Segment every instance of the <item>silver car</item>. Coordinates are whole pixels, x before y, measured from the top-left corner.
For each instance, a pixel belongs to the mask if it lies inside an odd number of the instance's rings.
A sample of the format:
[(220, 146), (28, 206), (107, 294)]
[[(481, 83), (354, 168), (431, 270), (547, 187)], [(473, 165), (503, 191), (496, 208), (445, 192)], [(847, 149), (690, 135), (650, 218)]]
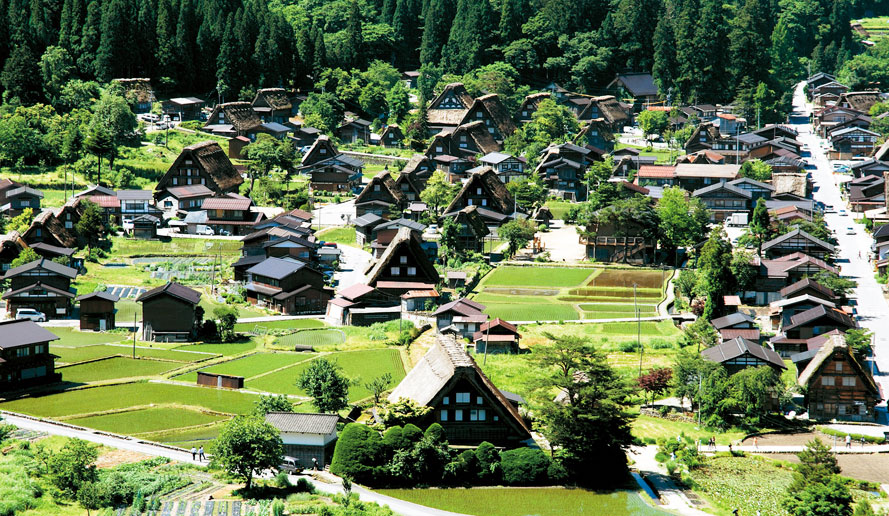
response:
[(46, 315), (42, 312), (37, 311), (36, 309), (30, 308), (19, 308), (16, 312), (16, 320), (23, 320), (28, 319), (37, 322), (46, 322)]

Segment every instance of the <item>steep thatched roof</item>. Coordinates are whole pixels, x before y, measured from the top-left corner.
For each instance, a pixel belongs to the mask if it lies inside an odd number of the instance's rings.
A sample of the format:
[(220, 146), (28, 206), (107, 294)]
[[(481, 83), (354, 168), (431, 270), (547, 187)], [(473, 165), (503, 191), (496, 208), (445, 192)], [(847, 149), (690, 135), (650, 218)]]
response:
[(879, 390), (872, 377), (869, 373), (858, 361), (847, 345), (844, 333), (831, 336), (822, 346), (799, 376), (798, 383), (801, 387), (808, 387), (812, 380), (819, 372), (825, 364), (825, 363), (835, 352), (839, 352), (843, 354), (846, 362), (850, 364), (864, 382), (867, 388), (874, 394), (879, 395)]
[(806, 174), (800, 173), (773, 173), (771, 182), (774, 189), (774, 195), (778, 195), (788, 193), (804, 198), (808, 197), (808, 183)]
[(466, 181), (458, 194), (446, 209), (445, 213), (455, 212), (469, 205), (465, 199), (476, 195), (477, 188), (481, 188), (489, 200), (487, 208), (505, 214), (512, 214), (514, 210), (514, 199), (492, 167), (485, 167), (474, 174)]
[(438, 334), (433, 344), (429, 350), (392, 392), (389, 397), (390, 402), (396, 402), (400, 399), (407, 399), (424, 406), (431, 406), (437, 404), (446, 386), (458, 381), (468, 381), (476, 386), (483, 397), (487, 398), (486, 403), (499, 414), (503, 421), (511, 426), (520, 435), (530, 437), (530, 430), (516, 409), (482, 371), (475, 361), (463, 348), (453, 335)]
[[(523, 100), (519, 108), (518, 112), (529, 111), (531, 112), (536, 111), (541, 101), (552, 98), (552, 94), (548, 92), (542, 92), (527, 95)], [(532, 115), (528, 112), (528, 116)]]
[(433, 264), (426, 255), (419, 236), (408, 227), (401, 227), (378, 260), (372, 264), (367, 275), (367, 286), (376, 287), (376, 283), (396, 257), (403, 252), (413, 256), (419, 269), (416, 279), (418, 281), (424, 278), (433, 279), (436, 284), (439, 280), (439, 275)]
[(498, 94), (489, 94), (475, 99), (460, 124), (472, 123), (473, 119), (471, 114), (480, 109), (486, 112), (496, 126), (500, 135), (504, 138), (512, 134), (516, 130), (516, 126), (512, 118), (500, 100)]
[[(485, 124), (479, 120), (471, 123), (463, 124), (456, 128), (451, 136), (452, 142), (458, 142), (461, 135), (465, 134), (470, 139), (475, 143), (479, 153), (484, 154), (499, 151), (501, 147), (488, 130)], [(469, 151), (469, 154), (474, 155), (476, 151)]]
[(205, 141), (186, 146), (158, 183), (156, 190), (160, 191), (172, 185), (172, 177), (176, 175), (186, 160), (196, 162), (210, 177), (213, 183), (206, 186), (218, 193), (224, 193), (235, 190), (243, 183), (243, 179), (219, 144), (214, 141)]
[(863, 113), (867, 113), (873, 105), (881, 101), (882, 97), (881, 93), (877, 91), (861, 91), (857, 92), (846, 92), (841, 95), (837, 102), (839, 106), (847, 105), (852, 108)]
[(152, 102), (156, 100), (149, 78), (120, 78), (118, 79), (113, 79), (112, 83), (120, 84), (125, 89), (125, 96), (129, 102), (143, 103)]
[[(403, 170), (399, 175), (395, 183), (399, 191), (403, 193), (408, 192), (413, 192), (418, 198), (424, 188), (423, 186), (424, 182), (419, 179), (416, 173), (407, 173)], [(406, 184), (406, 190), (404, 187)]]
[(472, 232), (481, 240), (491, 232), (478, 213), (478, 206), (467, 206), (459, 211), (454, 215), (456, 223), (463, 225), (467, 225)]
[[(427, 120), (429, 125), (447, 125), (456, 126), (460, 124), (462, 119), (473, 102), (473, 98), (466, 90), (462, 83), (452, 83), (445, 86), (444, 90), (432, 101), (427, 111)], [(446, 108), (446, 104), (451, 99), (455, 99), (456, 103)]]
[[(405, 202), (405, 197), (391, 176), (388, 170), (384, 170), (375, 175), (371, 180), (356, 198), (354, 203), (357, 205), (373, 200), (380, 200), (394, 204), (401, 204)], [(379, 187), (379, 191), (375, 191), (375, 187)]]
[(221, 112), (224, 116), (224, 123), (232, 125), (235, 130), (240, 133), (246, 133), (256, 129), (262, 125), (262, 122), (250, 103), (246, 102), (231, 102), (216, 105), (207, 120), (206, 126), (212, 125), (220, 123), (218, 118)]
[[(35, 217), (30, 226), (23, 236), (24, 240), (29, 243), (34, 243), (42, 241), (62, 247), (66, 247), (70, 248), (77, 247), (77, 238), (73, 231), (65, 228), (63, 223), (55, 217), (54, 213), (49, 210), (45, 210)], [(41, 236), (37, 237), (37, 229), (41, 229)]]
[(282, 88), (265, 88), (257, 91), (257, 92), (252, 104), (254, 107), (259, 106), (268, 107), (274, 110), (290, 110), (292, 105), (286, 91)]
[(327, 135), (320, 135), (301, 159), (301, 166), (309, 166), (319, 162), (333, 157), (338, 154), (338, 150)]
[(20, 252), (28, 247), (28, 245), (21, 236), (18, 231), (12, 230), (4, 235), (0, 235), (0, 251), (7, 247), (15, 249)]
[(609, 95), (605, 96), (594, 97), (590, 99), (590, 103), (579, 116), (585, 118), (584, 114), (594, 106), (598, 106), (600, 116), (606, 120), (610, 125), (623, 125), (630, 122), (631, 118), (614, 96)]

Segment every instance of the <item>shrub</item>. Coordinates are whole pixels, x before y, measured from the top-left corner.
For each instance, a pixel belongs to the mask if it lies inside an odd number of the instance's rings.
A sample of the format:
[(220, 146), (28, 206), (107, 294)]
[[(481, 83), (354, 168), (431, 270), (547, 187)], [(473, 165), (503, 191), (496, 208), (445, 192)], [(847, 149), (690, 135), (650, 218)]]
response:
[(638, 343), (635, 341), (626, 341), (621, 343), (620, 343), (618, 347), (621, 352), (625, 352), (629, 353), (638, 351)]
[(533, 485), (546, 481), (551, 460), (541, 449), (523, 448), (505, 451), (501, 453), (501, 468), (504, 482), (509, 485)]
[(403, 437), (403, 430), (401, 426), (393, 426), (386, 430), (382, 439), (383, 445), (388, 457), (389, 457), (396, 452), (407, 447), (410, 443)]
[(402, 432), (403, 439), (410, 445), (416, 444), (423, 437), (423, 433), (421, 429), (415, 425), (408, 423), (403, 427)]
[(309, 481), (305, 478), (300, 477), (297, 481), (295, 488), (298, 493), (307, 493), (314, 494), (316, 491), (315, 486)]
[(275, 486), (282, 489), (286, 489), (292, 487), (292, 483), (290, 481), (287, 472), (281, 471), (274, 477), (273, 481)]
[(476, 458), (478, 462), (478, 475), (480, 483), (495, 484), (499, 482), (501, 473), (500, 462), (500, 456), (498, 450), (489, 442), (485, 441), (480, 444), (475, 452)]
[(337, 441), (332, 460), (330, 470), (333, 474), (340, 476), (348, 476), (360, 483), (366, 483), (372, 480), (379, 466), (382, 444), (379, 434), (365, 425), (355, 423), (351, 423), (346, 425), (341, 436)]
[(434, 442), (438, 443), (445, 442), (446, 440), (443, 427), (438, 423), (432, 423), (427, 429), (423, 436), (430, 439)]

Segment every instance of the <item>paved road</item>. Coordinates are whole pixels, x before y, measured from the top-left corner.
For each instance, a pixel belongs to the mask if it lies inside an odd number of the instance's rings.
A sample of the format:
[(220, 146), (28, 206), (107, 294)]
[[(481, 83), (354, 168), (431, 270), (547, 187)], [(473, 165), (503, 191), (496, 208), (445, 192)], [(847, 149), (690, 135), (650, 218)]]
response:
[(322, 206), (312, 211), (313, 219), (312, 223), (316, 227), (320, 226), (323, 227), (344, 226), (356, 216), (355, 212), (354, 199), (337, 204), (331, 204)]
[(371, 254), (361, 249), (346, 245), (340, 245), (339, 248), (341, 252), (340, 259), (339, 270), (335, 272), (334, 277), (338, 280), (337, 291), (340, 291), (353, 285), (359, 283), (364, 283), (365, 279), (365, 272), (368, 266), (373, 259)]
[[(860, 324), (875, 334), (876, 380), (884, 393), (889, 392), (889, 377), (883, 372), (889, 372), (889, 332), (883, 330), (889, 327), (889, 307), (874, 276), (874, 271), (866, 256), (873, 240), (860, 224), (855, 223), (850, 215), (843, 216), (838, 213), (829, 213), (824, 215), (828, 226), (834, 231), (839, 242), (837, 260), (842, 275), (858, 281), (858, 286), (853, 295), (856, 300)], [(817, 168), (811, 172), (816, 190), (813, 195), (815, 200), (834, 206), (837, 210), (848, 209), (841, 197), (839, 187), (830, 163), (820, 145), (822, 140), (815, 135), (807, 119), (811, 109), (805, 101), (802, 84), (797, 87), (794, 97), (794, 112), (804, 116), (792, 117), (793, 126), (799, 131), (799, 140), (810, 148), (812, 160)], [(886, 423), (886, 414), (884, 409), (877, 412), (880, 422)], [(855, 234), (846, 234), (850, 226)]]
[[(5, 421), (18, 427), (54, 435), (73, 437), (115, 448), (137, 452), (152, 456), (159, 456), (185, 463), (200, 465), (207, 465), (191, 459), (191, 454), (185, 451), (150, 443), (104, 434), (100, 434), (90, 430), (83, 430), (55, 424), (45, 421), (11, 415), (6, 412), (0, 412)], [(366, 489), (359, 486), (353, 486), (353, 493), (357, 493), (362, 501), (375, 502), (383, 505), (387, 505), (396, 513), (405, 516), (464, 516), (459, 514), (430, 508), (386, 496)], [(317, 489), (326, 493), (342, 493), (341, 483), (328, 483), (313, 481)], [(291, 481), (295, 483), (298, 477), (292, 476)]]

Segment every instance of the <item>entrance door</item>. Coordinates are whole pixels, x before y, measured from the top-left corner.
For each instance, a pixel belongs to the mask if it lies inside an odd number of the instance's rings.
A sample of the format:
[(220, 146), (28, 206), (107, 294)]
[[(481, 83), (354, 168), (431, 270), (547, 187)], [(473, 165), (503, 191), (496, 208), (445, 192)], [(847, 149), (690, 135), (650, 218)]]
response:
[(103, 318), (99, 320), (99, 327), (100, 331), (106, 331), (107, 327), (107, 319)]

